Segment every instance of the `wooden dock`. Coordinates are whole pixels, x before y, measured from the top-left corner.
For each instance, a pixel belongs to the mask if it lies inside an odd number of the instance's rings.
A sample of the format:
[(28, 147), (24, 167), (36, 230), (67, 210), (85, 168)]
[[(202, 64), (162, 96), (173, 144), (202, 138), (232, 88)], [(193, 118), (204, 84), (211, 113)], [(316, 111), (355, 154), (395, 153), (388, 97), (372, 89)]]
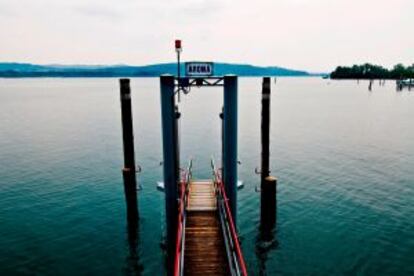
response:
[(200, 181), (191, 181), (189, 187), (189, 195), (188, 200), (187, 211), (216, 211), (217, 209), (216, 194), (214, 184), (211, 180), (202, 180)]
[(187, 219), (185, 229), (184, 275), (229, 275), (228, 263), (222, 231), (220, 225), (217, 209), (216, 193), (214, 183), (210, 180), (204, 181), (191, 181), (189, 187), (189, 194), (187, 208)]

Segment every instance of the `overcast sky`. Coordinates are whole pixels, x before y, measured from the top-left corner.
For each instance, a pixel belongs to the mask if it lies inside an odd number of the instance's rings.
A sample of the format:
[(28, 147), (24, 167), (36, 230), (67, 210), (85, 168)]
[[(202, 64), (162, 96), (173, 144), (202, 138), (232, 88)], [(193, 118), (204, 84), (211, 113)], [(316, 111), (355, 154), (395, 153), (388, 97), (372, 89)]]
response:
[(347, 65), (369, 61), (389, 67), (400, 62), (406, 64), (414, 63), (414, 0), (245, 0), (102, 0), (0, 0), (0, 61), (13, 61), (46, 64), (54, 63), (71, 64), (130, 64), (137, 65), (173, 61), (175, 57), (172, 40), (180, 37), (183, 41), (183, 60), (206, 60), (281, 66), (318, 72), (331, 70), (338, 65)]

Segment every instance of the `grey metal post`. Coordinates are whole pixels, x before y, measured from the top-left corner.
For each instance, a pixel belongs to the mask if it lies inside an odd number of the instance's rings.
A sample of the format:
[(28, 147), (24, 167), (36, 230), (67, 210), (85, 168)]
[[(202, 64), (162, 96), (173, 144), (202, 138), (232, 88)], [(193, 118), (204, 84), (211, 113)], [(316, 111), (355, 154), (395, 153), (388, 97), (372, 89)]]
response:
[(120, 79), (120, 89), (121, 111), (122, 122), (123, 138), (124, 160), (123, 178), (124, 182), (124, 190), (127, 208), (127, 219), (132, 223), (138, 219), (137, 195), (136, 186), (137, 188), (136, 179), (136, 172), (134, 152), (134, 147), (133, 126), (131, 102), (130, 79)]
[(238, 162), (237, 150), (238, 148), (238, 93), (237, 76), (233, 75), (226, 75), (224, 78), (224, 108), (223, 112), (224, 128), (223, 150), (224, 154), (223, 159), (223, 177), (226, 193), (229, 199), (229, 203), (235, 224), (236, 224), (237, 210), (237, 200)]
[(175, 107), (174, 86), (174, 77), (171, 75), (163, 75), (160, 77), (161, 91), (161, 101), (163, 149), (163, 165), (164, 177), (165, 199), (165, 205), (167, 236), (167, 251), (169, 267), (170, 267), (174, 257), (174, 250), (177, 227), (178, 205), (177, 201), (178, 197), (179, 166), (177, 128)]

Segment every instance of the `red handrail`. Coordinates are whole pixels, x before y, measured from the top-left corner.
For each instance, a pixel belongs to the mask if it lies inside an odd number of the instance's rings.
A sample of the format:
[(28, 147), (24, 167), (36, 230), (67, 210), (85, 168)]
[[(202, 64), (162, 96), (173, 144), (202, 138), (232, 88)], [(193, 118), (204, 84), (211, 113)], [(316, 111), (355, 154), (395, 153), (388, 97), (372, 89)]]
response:
[(228, 200), (223, 183), (221, 177), (220, 173), (217, 171), (216, 172), (215, 171), (217, 183), (218, 185), (224, 201), (225, 211), (226, 209), (226, 214), (228, 218), (230, 226), (230, 230), (231, 234), (234, 244), (237, 257), (240, 263), (240, 266), (242, 273), (243, 276), (247, 276), (248, 275), (246, 266), (239, 242), (238, 237), (234, 223), (233, 219), (228, 202)]
[(183, 229), (183, 218), (185, 199), (186, 188), (185, 186), (188, 172), (184, 172), (182, 178), (180, 182), (180, 197), (178, 211), (177, 231), (176, 242), (176, 247), (174, 265), (174, 274), (175, 276), (179, 276), (181, 267), (180, 268), (180, 263), (182, 251), (181, 245), (182, 241)]
[[(184, 227), (183, 228), (185, 207), (186, 186), (188, 179), (188, 174), (191, 172), (187, 171), (182, 174), (182, 179), (180, 182), (180, 197), (178, 209), (177, 233), (176, 240), (176, 247), (174, 263), (174, 276), (180, 276), (181, 264), (181, 258), (183, 253), (182, 242)], [(243, 276), (248, 276), (246, 266), (239, 242), (236, 230), (228, 202), (228, 200), (221, 177), (220, 173), (217, 171), (215, 171), (216, 180), (219, 187), (219, 190), (222, 195), (224, 203), (226, 215), (229, 222), (231, 238), (233, 241), (238, 262)]]

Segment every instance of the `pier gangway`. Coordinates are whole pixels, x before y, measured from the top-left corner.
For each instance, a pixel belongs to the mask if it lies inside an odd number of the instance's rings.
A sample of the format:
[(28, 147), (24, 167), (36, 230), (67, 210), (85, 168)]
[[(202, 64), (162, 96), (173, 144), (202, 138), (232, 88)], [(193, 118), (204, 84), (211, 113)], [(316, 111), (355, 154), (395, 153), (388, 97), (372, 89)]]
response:
[(236, 230), (221, 175), (221, 171), (215, 167), (214, 161), (212, 158), (211, 165), (213, 172), (213, 176), (211, 180), (194, 180), (192, 177), (192, 161), (190, 161), (187, 169), (182, 171), (181, 178), (179, 185), (179, 210), (178, 215), (175, 260), (174, 265), (174, 276), (189, 275), (223, 275), (246, 276), (247, 272), (245, 262), (243, 257)]

